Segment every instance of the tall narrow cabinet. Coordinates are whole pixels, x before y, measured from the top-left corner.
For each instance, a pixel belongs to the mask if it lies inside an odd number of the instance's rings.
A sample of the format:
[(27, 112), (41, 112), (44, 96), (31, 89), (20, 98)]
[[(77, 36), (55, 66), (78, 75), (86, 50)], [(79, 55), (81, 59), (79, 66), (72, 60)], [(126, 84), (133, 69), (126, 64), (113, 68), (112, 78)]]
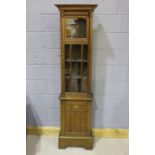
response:
[(61, 128), (59, 138), (59, 148), (64, 148), (68, 146), (77, 146), (84, 147), (87, 149), (92, 149), (93, 147), (92, 119), (92, 104), (93, 96), (91, 88), (92, 78), (92, 36), (93, 38), (92, 32), (93, 12), (97, 5), (91, 4), (80, 4), (76, 5), (68, 4), (62, 5), (64, 4), (56, 4), (60, 12), (61, 42), (61, 92), (60, 96), (61, 112)]

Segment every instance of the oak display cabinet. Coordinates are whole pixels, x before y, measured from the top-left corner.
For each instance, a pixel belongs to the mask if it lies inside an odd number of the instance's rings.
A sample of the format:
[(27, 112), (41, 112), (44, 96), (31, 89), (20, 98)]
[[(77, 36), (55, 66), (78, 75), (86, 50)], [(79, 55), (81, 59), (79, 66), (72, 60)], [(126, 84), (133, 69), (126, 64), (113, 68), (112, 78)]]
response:
[(64, 148), (68, 146), (75, 146), (84, 147), (87, 149), (92, 149), (93, 147), (92, 119), (92, 105), (93, 95), (91, 90), (92, 76), (92, 30), (93, 12), (97, 5), (93, 4), (80, 4), (76, 5), (68, 4), (62, 5), (64, 4), (56, 4), (60, 12), (61, 33), (61, 92), (60, 96), (61, 112), (61, 129), (59, 137), (59, 148)]

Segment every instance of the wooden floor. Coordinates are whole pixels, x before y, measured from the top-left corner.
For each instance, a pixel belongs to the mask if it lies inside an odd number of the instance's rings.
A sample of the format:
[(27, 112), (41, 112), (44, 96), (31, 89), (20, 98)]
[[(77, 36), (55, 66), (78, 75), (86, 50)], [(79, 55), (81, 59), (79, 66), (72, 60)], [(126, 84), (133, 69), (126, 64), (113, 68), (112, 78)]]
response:
[(114, 138), (106, 138), (96, 139), (95, 141), (95, 145), (93, 150), (85, 150), (84, 148), (68, 147), (65, 149), (58, 149), (58, 137), (54, 136), (36, 136), (28, 135), (27, 138), (27, 155), (128, 155), (128, 139)]

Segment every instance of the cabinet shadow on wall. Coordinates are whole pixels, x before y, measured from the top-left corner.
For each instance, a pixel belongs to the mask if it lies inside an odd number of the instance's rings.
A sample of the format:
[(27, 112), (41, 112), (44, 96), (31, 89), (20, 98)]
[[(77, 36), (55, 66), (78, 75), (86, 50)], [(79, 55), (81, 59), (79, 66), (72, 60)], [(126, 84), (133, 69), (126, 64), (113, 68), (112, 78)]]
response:
[[(37, 112), (31, 102), (28, 96), (26, 96), (26, 125), (27, 127), (32, 126), (38, 127), (41, 126), (42, 123)], [(39, 143), (40, 139), (40, 136), (33, 136), (35, 135), (31, 136), (31, 138), (26, 138), (26, 151), (27, 155), (36, 155), (38, 151), (39, 153), (40, 149)], [(38, 135), (40, 135), (43, 133), (38, 133)], [(27, 137), (31, 135), (27, 134), (26, 137), (27, 135)]]
[[(105, 121), (103, 110), (104, 110), (104, 100), (101, 101), (103, 102), (98, 104), (102, 104), (102, 107), (103, 109), (100, 109), (97, 102), (96, 101), (95, 96), (102, 96), (102, 97), (106, 95), (105, 91), (106, 79), (106, 72), (105, 67), (107, 64), (108, 59), (114, 58), (115, 56), (106, 32), (104, 30), (103, 25), (99, 24), (93, 30), (93, 41), (92, 62), (93, 62), (92, 69), (92, 88), (94, 96), (93, 104), (92, 119), (93, 117), (92, 124), (93, 128), (106, 128), (104, 125), (104, 119)], [(101, 74), (98, 72), (102, 72), (103, 77), (97, 76)], [(97, 66), (100, 66), (100, 70), (97, 70)]]

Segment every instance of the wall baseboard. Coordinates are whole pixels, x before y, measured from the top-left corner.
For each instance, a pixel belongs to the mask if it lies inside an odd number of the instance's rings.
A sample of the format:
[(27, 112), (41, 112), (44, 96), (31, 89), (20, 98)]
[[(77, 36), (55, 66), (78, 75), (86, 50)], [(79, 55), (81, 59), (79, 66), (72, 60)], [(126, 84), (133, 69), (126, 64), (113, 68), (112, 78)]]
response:
[[(120, 129), (104, 128), (94, 128), (93, 131), (95, 137), (98, 138), (128, 138), (128, 129)], [(29, 126), (28, 128), (27, 126), (26, 133), (29, 135), (41, 135), (54, 136), (58, 136), (60, 129), (61, 128), (51, 127), (39, 127)]]

